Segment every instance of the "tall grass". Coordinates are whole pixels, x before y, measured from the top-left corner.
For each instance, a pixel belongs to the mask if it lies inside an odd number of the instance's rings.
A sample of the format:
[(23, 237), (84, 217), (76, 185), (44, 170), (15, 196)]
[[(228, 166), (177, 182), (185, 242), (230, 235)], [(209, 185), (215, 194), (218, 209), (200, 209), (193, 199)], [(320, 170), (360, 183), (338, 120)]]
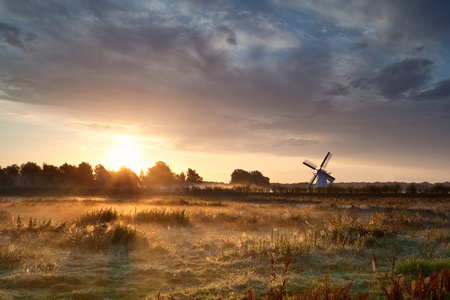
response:
[(189, 216), (185, 209), (181, 210), (174, 210), (158, 209), (145, 209), (141, 211), (137, 212), (133, 215), (133, 220), (138, 223), (155, 223), (169, 225), (189, 225), (190, 221)]
[(433, 273), (438, 273), (450, 268), (450, 258), (442, 259), (425, 259), (421, 258), (421, 259), (410, 258), (402, 261), (395, 266), (395, 272), (406, 275), (415, 275), (420, 273), (425, 276), (429, 276)]
[(23, 250), (20, 250), (15, 247), (11, 244), (6, 244), (8, 245), (0, 245), (0, 265), (2, 269), (7, 269), (17, 265), (18, 264), (26, 258), (26, 255)]
[(275, 253), (285, 259), (291, 256), (300, 257), (306, 255), (312, 255), (321, 251), (326, 253), (336, 250), (344, 250), (354, 252), (359, 252), (363, 250), (378, 247), (386, 237), (391, 235), (388, 230), (377, 224), (374, 224), (371, 220), (363, 221), (358, 218), (353, 218), (346, 216), (340, 216), (334, 215), (329, 220), (313, 226), (306, 230), (283, 233), (279, 231), (272, 231), (272, 233), (263, 237), (253, 237), (249, 236), (241, 237), (234, 248), (222, 251), (223, 258), (230, 257), (255, 257), (262, 258), (268, 253)]
[(90, 212), (86, 213), (79, 217), (78, 222), (79, 224), (86, 225), (94, 225), (100, 223), (107, 223), (115, 221), (118, 219), (118, 214), (115, 208), (100, 208), (102, 209), (97, 209), (93, 210)]

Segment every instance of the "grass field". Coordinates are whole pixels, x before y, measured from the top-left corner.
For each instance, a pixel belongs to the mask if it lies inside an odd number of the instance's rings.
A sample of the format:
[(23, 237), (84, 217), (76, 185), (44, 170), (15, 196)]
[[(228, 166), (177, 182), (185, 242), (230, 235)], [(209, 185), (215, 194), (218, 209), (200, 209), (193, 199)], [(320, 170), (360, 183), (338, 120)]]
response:
[[(331, 293), (335, 290), (347, 288), (352, 297), (361, 296), (372, 299), (384, 299), (395, 290), (395, 283), (414, 288), (421, 282), (433, 280), (433, 271), (441, 274), (441, 285), (450, 279), (442, 275), (450, 269), (450, 198), (327, 196), (287, 196), (272, 194), (243, 194), (208, 196), (164, 195), (145, 198), (3, 198), (0, 202), (0, 299), (260, 299), (302, 299), (299, 295), (325, 289)], [(449, 291), (441, 287), (446, 298)], [(417, 278), (419, 273), (423, 273), (423, 280)]]

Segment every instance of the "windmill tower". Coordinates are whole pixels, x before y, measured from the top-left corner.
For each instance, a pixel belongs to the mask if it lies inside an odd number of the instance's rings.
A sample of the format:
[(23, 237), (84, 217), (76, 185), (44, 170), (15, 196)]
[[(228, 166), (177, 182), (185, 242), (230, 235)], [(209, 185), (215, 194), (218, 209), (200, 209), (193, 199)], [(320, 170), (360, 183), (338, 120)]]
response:
[(315, 171), (316, 171), (313, 176), (309, 183), (307, 184), (306, 188), (309, 189), (309, 188), (313, 183), (316, 178), (317, 178), (317, 182), (316, 183), (315, 188), (326, 187), (328, 187), (328, 181), (331, 183), (336, 179), (329, 174), (331, 174), (330, 172), (326, 172), (325, 169), (332, 155), (329, 151), (319, 168), (314, 164), (307, 160), (304, 161), (303, 164), (309, 167)]

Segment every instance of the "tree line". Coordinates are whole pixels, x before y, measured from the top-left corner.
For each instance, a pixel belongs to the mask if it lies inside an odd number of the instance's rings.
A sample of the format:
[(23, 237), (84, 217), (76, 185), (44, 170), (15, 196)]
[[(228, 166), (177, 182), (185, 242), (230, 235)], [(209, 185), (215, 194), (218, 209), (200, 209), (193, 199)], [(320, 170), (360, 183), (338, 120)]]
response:
[(86, 189), (123, 190), (138, 190), (142, 188), (156, 188), (165, 190), (190, 191), (197, 191), (202, 190), (214, 192), (222, 192), (227, 191), (247, 193), (252, 192), (293, 193), (303, 193), (312, 192), (341, 194), (397, 194), (401, 193), (416, 194), (450, 194), (450, 186), (442, 184), (427, 185), (411, 183), (403, 186), (397, 183), (389, 184), (368, 184), (364, 186), (339, 186), (339, 184), (331, 184), (328, 188), (312, 189), (306, 189), (305, 184), (271, 184), (270, 179), (258, 171), (247, 171), (240, 169), (236, 169), (231, 173), (230, 187), (211, 186), (199, 187), (197, 185), (203, 182), (203, 178), (194, 169), (188, 168), (187, 172), (175, 173), (165, 162), (157, 161), (154, 166), (137, 174), (125, 166), (116, 171), (107, 169), (103, 165), (99, 164), (94, 167), (85, 161), (77, 165), (65, 163), (59, 167), (54, 165), (44, 163), (42, 167), (33, 162), (28, 162), (21, 165), (13, 164), (3, 168), (0, 165), (0, 189), (39, 189), (43, 188), (52, 189), (71, 189), (75, 188)]
[(138, 189), (142, 187), (163, 185), (164, 186), (202, 183), (203, 179), (196, 171), (190, 168), (185, 172), (177, 174), (171, 170), (169, 166), (164, 162), (158, 160), (153, 167), (147, 169), (145, 173), (142, 169), (139, 175), (125, 166), (116, 171), (107, 169), (103, 165), (99, 164), (94, 167), (85, 161), (77, 165), (65, 163), (59, 167), (54, 165), (44, 163), (42, 167), (34, 162), (28, 162), (21, 165), (13, 164), (3, 168), (0, 166), (0, 188), (95, 188), (128, 189)]
[(391, 184), (366, 184), (366, 185), (357, 187), (353, 186), (339, 186), (339, 184), (332, 184), (328, 187), (324, 188), (319, 188), (313, 189), (313, 186), (306, 190), (305, 184), (286, 185), (278, 184), (273, 184), (271, 187), (273, 193), (303, 193), (315, 191), (319, 193), (340, 194), (399, 194), (403, 193), (410, 194), (434, 194), (445, 195), (450, 193), (450, 186), (439, 183), (427, 186), (426, 187), (415, 183), (410, 183), (403, 187), (397, 183)]

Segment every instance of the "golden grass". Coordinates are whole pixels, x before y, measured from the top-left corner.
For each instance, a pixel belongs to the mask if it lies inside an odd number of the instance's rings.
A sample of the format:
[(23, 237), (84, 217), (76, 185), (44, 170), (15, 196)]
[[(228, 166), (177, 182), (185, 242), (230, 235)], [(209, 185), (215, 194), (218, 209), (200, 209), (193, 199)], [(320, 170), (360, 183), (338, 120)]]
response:
[(374, 298), (384, 298), (372, 268), (372, 255), (376, 253), (378, 271), (390, 270), (390, 259), (396, 256), (400, 264), (414, 257), (431, 260), (449, 257), (448, 230), (450, 226), (450, 205), (446, 202), (423, 203), (419, 198), (406, 207), (407, 199), (401, 199), (392, 205), (393, 199), (322, 199), (315, 197), (313, 201), (304, 198), (276, 199), (266, 196), (250, 197), (243, 200), (173, 196), (158, 197), (129, 201), (109, 199), (54, 199), (4, 200), (0, 202), (0, 298), (50, 299), (190, 299), (236, 299), (256, 297), (282, 297), (295, 299), (296, 295), (305, 294), (324, 284), (355, 296), (360, 292), (367, 293)]

